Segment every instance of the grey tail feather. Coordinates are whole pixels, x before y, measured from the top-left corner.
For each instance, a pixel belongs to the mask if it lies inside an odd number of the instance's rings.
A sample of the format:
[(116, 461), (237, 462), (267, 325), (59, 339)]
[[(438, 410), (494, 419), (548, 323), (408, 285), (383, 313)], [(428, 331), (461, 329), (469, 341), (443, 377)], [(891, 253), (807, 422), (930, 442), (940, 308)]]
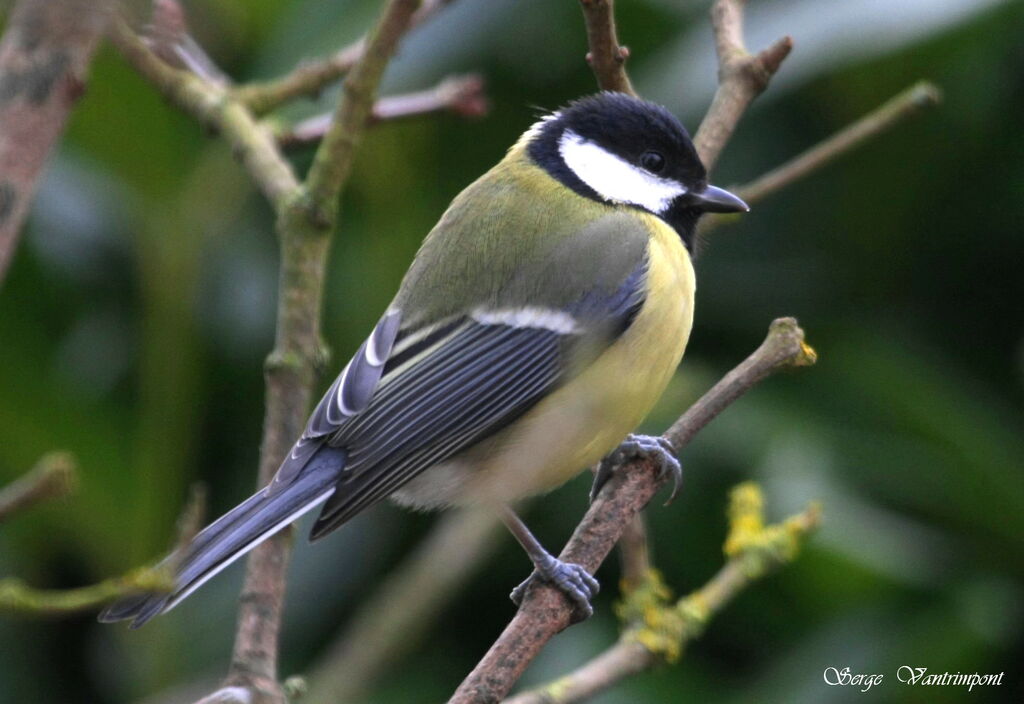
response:
[(170, 610), (204, 583), (254, 547), (324, 501), (333, 491), (346, 462), (345, 450), (323, 445), (310, 459), (299, 475), (290, 482), (272, 492), (261, 490), (220, 518), (197, 535), (181, 555), (171, 555), (160, 564), (176, 563), (175, 588), (171, 593), (144, 593), (125, 597), (107, 607), (99, 616), (101, 623), (132, 619), (131, 628), (137, 628), (155, 616)]

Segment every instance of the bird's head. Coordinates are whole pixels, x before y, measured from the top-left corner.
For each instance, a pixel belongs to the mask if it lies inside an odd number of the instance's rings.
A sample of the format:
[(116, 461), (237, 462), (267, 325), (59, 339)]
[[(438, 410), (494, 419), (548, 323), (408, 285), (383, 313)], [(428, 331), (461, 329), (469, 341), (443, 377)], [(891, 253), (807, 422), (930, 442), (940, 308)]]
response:
[(606, 203), (631, 206), (659, 216), (677, 231), (688, 249), (692, 251), (695, 226), (701, 214), (708, 212), (737, 212), (750, 210), (742, 200), (725, 190), (708, 184), (706, 171), (686, 130), (675, 116), (662, 106), (621, 93), (604, 92), (574, 101), (566, 107), (541, 119), (525, 135), (527, 153), (534, 162), (563, 184), (582, 196)]

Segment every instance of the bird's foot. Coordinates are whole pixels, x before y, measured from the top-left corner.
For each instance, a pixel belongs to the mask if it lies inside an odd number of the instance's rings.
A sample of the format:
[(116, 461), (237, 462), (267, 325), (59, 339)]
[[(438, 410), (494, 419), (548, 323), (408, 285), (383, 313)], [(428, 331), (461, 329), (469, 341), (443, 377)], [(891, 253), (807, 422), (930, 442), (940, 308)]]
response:
[(636, 434), (630, 434), (616, 449), (602, 460), (598, 467), (590, 493), (590, 501), (593, 502), (604, 485), (611, 477), (617, 467), (626, 462), (638, 458), (651, 458), (659, 465), (658, 479), (670, 476), (673, 484), (672, 492), (665, 505), (669, 505), (676, 497), (682, 484), (682, 467), (675, 455), (675, 450), (670, 442), (665, 438)]
[(534, 572), (511, 592), (510, 597), (516, 605), (520, 605), (530, 584), (536, 579), (543, 579), (560, 589), (574, 603), (572, 622), (584, 621), (593, 614), (591, 600), (600, 590), (599, 582), (581, 565), (564, 562), (548, 555), (548, 559), (538, 563)]

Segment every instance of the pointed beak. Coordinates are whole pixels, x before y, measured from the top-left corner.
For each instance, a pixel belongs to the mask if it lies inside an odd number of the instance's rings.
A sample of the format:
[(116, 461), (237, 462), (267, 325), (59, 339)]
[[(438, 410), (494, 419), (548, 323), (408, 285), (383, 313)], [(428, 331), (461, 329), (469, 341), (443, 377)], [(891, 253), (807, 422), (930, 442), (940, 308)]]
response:
[(689, 193), (687, 199), (690, 205), (694, 206), (706, 212), (718, 213), (749, 212), (750, 208), (743, 200), (726, 190), (709, 184), (702, 191)]

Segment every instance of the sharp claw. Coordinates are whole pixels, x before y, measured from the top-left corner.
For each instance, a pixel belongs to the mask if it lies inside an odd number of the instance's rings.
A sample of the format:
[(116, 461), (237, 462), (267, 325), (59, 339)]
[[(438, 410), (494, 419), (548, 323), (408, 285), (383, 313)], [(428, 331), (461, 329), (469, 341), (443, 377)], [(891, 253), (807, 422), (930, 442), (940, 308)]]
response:
[(510, 594), (510, 599), (516, 606), (520, 606), (525, 594), (526, 589), (533, 579), (537, 572), (533, 572), (529, 577), (514, 588)]
[(613, 475), (615, 468), (626, 460), (643, 455), (651, 456), (659, 465), (658, 479), (671, 476), (673, 487), (665, 506), (671, 504), (677, 496), (682, 484), (682, 469), (673, 446), (666, 438), (634, 434), (630, 434), (619, 447), (602, 460), (598, 467), (590, 494), (591, 503), (595, 500), (601, 489)]
[(669, 475), (671, 476), (673, 487), (669, 497), (664, 505), (667, 506), (671, 504), (677, 496), (682, 485), (682, 468), (677, 458), (675, 449), (670, 441), (663, 437), (658, 437), (657, 442), (661, 449), (659, 460), (661, 464), (659, 478)]
[(614, 452), (599, 463), (590, 492), (589, 498), (590, 504), (595, 501), (600, 491), (607, 482), (613, 475), (615, 466), (619, 463), (619, 459), (615, 456), (618, 454)]
[(532, 581), (539, 578), (549, 582), (562, 591), (574, 604), (573, 623), (593, 616), (593, 609), (589, 601), (600, 591), (600, 583), (581, 566), (555, 559), (545, 570), (546, 574), (536, 570), (510, 593), (510, 597), (517, 606), (521, 604), (527, 588)]

